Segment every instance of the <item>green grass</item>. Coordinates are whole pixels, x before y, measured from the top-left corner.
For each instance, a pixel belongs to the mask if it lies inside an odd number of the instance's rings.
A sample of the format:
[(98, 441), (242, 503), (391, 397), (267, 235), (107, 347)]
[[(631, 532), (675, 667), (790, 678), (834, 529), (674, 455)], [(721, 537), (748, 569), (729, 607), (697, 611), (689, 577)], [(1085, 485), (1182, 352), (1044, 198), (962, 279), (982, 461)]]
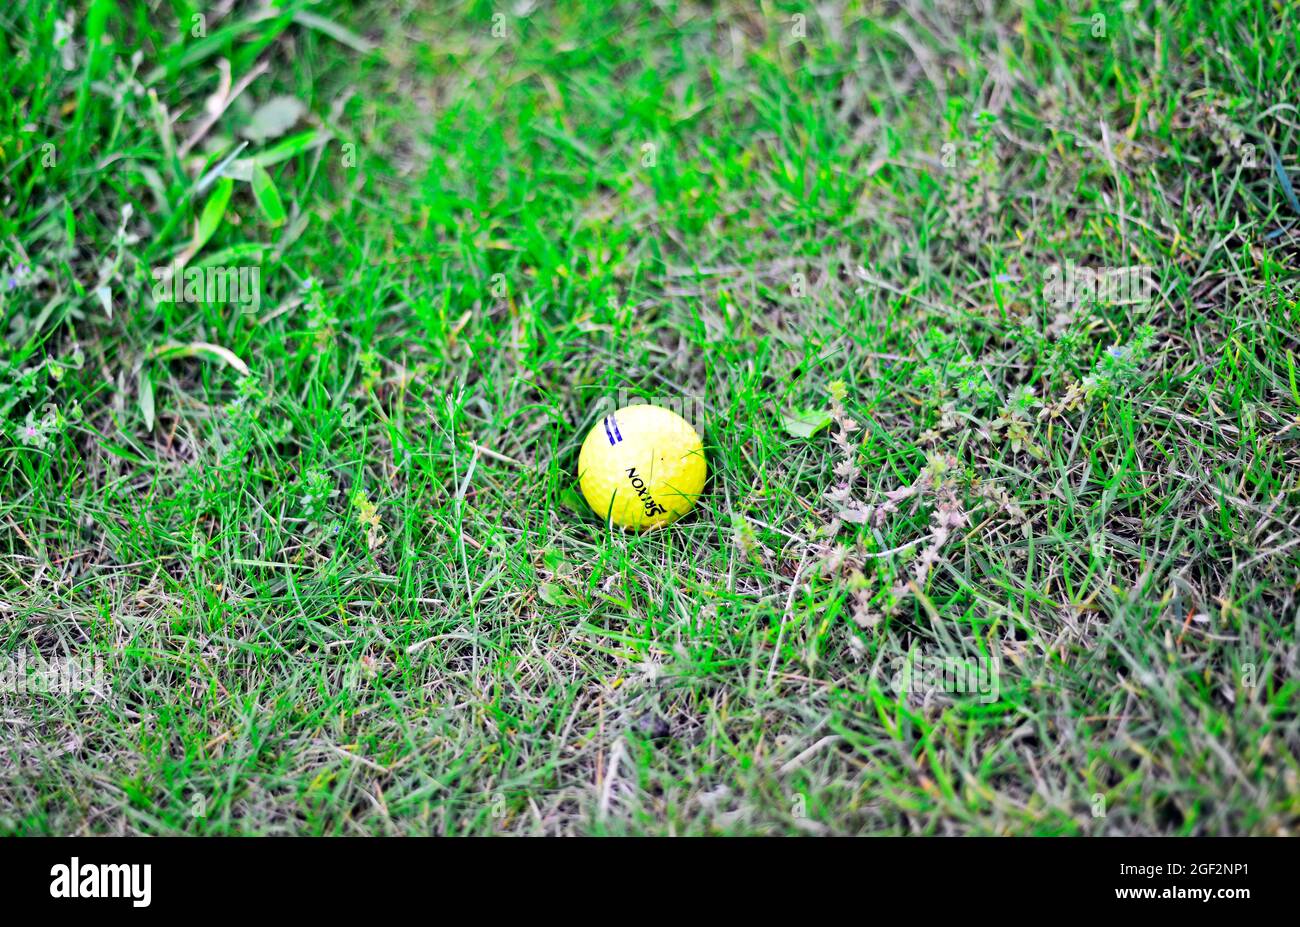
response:
[[(0, 692), (0, 833), (509, 833), (1280, 834), (1300, 818), (1297, 621), (1300, 617), (1300, 313), (1297, 301), (1297, 8), (1281, 1), (933, 2), (558, 5), (524, 14), (491, 5), (304, 3), (261, 17), (247, 4), (197, 22), (191, 3), (91, 2), (69, 16), (35, 0), (0, 13), (6, 65), (0, 72), (0, 655), (103, 661), (100, 692)], [(684, 399), (701, 408), (711, 476), (697, 511), (663, 532), (612, 533), (574, 499), (576, 452), (587, 430), (619, 395)], [(153, 270), (185, 255), (192, 265), (259, 267), (260, 303), (155, 302)], [(1157, 288), (1148, 302), (1050, 304), (1052, 266), (1143, 267)], [(995, 696), (891, 685), (906, 655), (999, 669)], [(302, 102), (303, 114), (248, 141), (225, 180), (200, 181), (237, 149), (257, 107), (281, 94)], [(207, 101), (253, 78), (214, 121)], [(791, 413), (830, 428), (787, 429)]]

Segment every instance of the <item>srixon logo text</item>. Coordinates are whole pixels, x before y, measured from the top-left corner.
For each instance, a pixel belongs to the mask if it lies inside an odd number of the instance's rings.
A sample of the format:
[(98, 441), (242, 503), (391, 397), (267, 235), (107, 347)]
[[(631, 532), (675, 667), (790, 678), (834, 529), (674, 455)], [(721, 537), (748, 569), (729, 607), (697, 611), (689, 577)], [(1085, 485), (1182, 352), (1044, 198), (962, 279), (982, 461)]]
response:
[(151, 900), (151, 864), (81, 864), (78, 857), (72, 857), (69, 865), (59, 864), (52, 867), (50, 873), (53, 878), (49, 891), (53, 898), (78, 899), (130, 898), (134, 907), (149, 907)]
[(625, 470), (633, 487), (644, 506), (646, 517), (667, 513), (666, 508), (656, 502), (649, 493), (643, 480), (637, 474), (635, 467)]

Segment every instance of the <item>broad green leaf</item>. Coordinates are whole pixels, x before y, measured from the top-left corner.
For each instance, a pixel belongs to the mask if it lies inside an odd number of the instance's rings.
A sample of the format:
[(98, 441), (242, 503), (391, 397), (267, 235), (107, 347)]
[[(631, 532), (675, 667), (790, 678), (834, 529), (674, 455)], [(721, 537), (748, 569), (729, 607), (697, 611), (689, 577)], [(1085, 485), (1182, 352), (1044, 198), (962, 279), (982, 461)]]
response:
[(558, 606), (566, 606), (579, 604), (577, 599), (567, 594), (559, 584), (546, 582), (539, 585), (539, 595), (541, 599), (551, 605)]
[(263, 166), (255, 165), (253, 171), (251, 183), (254, 195), (266, 218), (275, 227), (285, 222), (286, 214), (283, 203), (274, 182)]
[(553, 548), (545, 550), (543, 557), (543, 562), (546, 568), (553, 572), (557, 571), (562, 567), (565, 562), (563, 553)]
[(222, 220), (233, 189), (233, 180), (225, 176), (218, 181), (201, 214), (192, 245), (192, 249), (196, 254), (218, 229)]
[(796, 409), (782, 415), (782, 424), (785, 431), (793, 437), (807, 439), (828, 427), (832, 422), (832, 416), (828, 411), (822, 410)]

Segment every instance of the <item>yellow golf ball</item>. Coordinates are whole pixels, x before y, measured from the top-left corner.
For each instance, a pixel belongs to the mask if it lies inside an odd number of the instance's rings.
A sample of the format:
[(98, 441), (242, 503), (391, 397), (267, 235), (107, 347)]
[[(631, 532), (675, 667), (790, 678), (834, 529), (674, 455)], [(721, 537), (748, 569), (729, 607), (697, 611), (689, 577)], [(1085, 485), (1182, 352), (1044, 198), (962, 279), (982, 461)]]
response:
[(644, 403), (626, 407), (603, 417), (590, 431), (580, 451), (578, 471), (582, 493), (596, 514), (623, 528), (644, 529), (666, 525), (692, 509), (705, 483), (707, 472), (702, 439), (692, 426), (675, 412)]

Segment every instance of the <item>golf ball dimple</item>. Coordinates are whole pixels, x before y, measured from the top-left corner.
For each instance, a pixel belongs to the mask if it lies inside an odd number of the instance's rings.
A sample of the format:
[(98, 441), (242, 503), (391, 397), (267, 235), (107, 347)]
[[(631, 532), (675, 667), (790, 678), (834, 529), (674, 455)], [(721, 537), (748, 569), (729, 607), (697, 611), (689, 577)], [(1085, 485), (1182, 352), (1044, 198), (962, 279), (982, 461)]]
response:
[(587, 435), (579, 455), (578, 472), (582, 493), (596, 514), (623, 528), (644, 529), (668, 524), (693, 508), (708, 475), (701, 437), (691, 425), (673, 411), (647, 404), (625, 407), (603, 417)]

